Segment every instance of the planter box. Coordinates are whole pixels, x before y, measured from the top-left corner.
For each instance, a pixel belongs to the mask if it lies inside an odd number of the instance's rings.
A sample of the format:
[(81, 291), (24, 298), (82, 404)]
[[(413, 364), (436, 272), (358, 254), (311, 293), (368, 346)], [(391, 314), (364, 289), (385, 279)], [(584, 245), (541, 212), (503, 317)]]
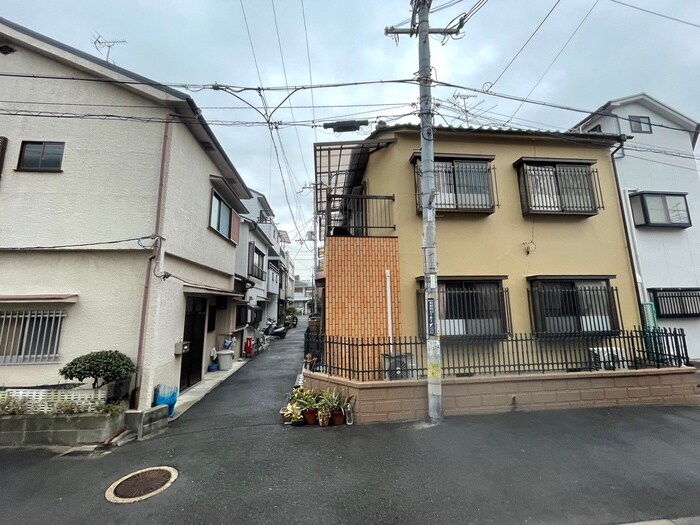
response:
[(81, 444), (102, 443), (124, 426), (124, 415), (112, 416), (105, 414), (90, 414), (84, 414), (52, 416), (47, 414), (41, 414), (6, 416), (0, 416), (0, 446), (41, 445), (62, 445), (73, 446)]

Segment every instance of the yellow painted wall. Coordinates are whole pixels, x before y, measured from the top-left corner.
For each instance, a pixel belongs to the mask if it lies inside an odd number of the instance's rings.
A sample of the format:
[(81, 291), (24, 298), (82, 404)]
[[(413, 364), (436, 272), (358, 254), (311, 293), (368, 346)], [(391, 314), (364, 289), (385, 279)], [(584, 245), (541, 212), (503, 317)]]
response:
[[(606, 146), (591, 146), (564, 140), (539, 137), (488, 136), (462, 132), (448, 134), (437, 132), (435, 144), (435, 154), (455, 154), (495, 155), (494, 162), (500, 206), (492, 215), (461, 213), (437, 215), (437, 232), (439, 276), (509, 276), (502, 284), (510, 290), (511, 312), (514, 332), (531, 332), (526, 277), (536, 275), (615, 275), (610, 284), (618, 288), (623, 327), (629, 329), (640, 323), (634, 281), (627, 250), (623, 223), (609, 150)], [(398, 142), (371, 155), (366, 174), (369, 195), (396, 195), (394, 213), (401, 271), (401, 321), (405, 335), (418, 335), (416, 308), (416, 278), (424, 275), (421, 245), (422, 219), (416, 212), (413, 166), (408, 160), (420, 147), (418, 133), (413, 131), (388, 131), (379, 138), (389, 138), (395, 134)], [(594, 166), (598, 171), (605, 209), (592, 217), (548, 216), (522, 216), (517, 172), (512, 163), (523, 157), (596, 159)], [(537, 249), (528, 256), (524, 244), (533, 239)]]

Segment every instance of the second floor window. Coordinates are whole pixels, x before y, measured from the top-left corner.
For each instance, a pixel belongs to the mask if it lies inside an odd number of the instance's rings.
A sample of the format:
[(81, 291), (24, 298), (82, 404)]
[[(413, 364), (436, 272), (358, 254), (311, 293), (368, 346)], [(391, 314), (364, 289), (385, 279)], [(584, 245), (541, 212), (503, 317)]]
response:
[(248, 275), (261, 280), (265, 280), (265, 256), (263, 252), (257, 249), (254, 242), (249, 242), (248, 261)]
[(529, 296), (533, 330), (541, 334), (569, 334), (608, 333), (620, 329), (617, 305), (617, 290), (609, 285), (609, 281), (596, 279), (544, 280), (535, 279), (530, 282)]
[(589, 216), (597, 214), (603, 207), (597, 179), (597, 171), (588, 165), (571, 163), (554, 163), (522, 159), (515, 164), (518, 169), (522, 208), (524, 214), (564, 214)]
[[(493, 168), (488, 160), (447, 160), (439, 159), (434, 162), (435, 190), (435, 209), (439, 211), (466, 211), (488, 213), (493, 212), (496, 205), (493, 177)], [(418, 159), (415, 166), (416, 180), (416, 190), (418, 209), (421, 209), (422, 174), (420, 160)]]
[(700, 317), (700, 289), (696, 288), (660, 288), (656, 289), (649, 289), (649, 293), (651, 298), (654, 303), (658, 317), (665, 318)]
[(61, 171), (62, 159), (64, 151), (64, 142), (28, 142), (26, 141), (22, 143), (18, 165), (17, 169), (24, 171)]
[(239, 237), (240, 219), (238, 215), (217, 193), (213, 192), (212, 195), (210, 219), (210, 227), (217, 231), (222, 235), (228, 239), (238, 242)]
[(655, 226), (684, 228), (692, 226), (685, 193), (638, 192), (630, 195), (630, 200), (635, 226)]
[(629, 117), (630, 127), (632, 132), (641, 133), (652, 133), (652, 128), (649, 116), (636, 116), (630, 115)]

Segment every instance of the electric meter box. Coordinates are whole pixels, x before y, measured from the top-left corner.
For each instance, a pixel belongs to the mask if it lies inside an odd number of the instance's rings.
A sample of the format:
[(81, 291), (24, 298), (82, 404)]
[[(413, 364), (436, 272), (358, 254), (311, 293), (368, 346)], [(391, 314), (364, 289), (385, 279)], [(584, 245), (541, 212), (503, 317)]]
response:
[(180, 341), (175, 344), (175, 355), (181, 355), (190, 351), (190, 342), (188, 341)]

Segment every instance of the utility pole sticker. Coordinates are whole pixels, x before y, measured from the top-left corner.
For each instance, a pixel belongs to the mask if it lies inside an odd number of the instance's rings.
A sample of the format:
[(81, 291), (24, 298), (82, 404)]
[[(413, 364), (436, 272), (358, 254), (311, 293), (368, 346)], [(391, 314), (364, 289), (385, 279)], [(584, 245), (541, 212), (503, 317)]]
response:
[(435, 306), (433, 298), (428, 298), (427, 301), (428, 326), (428, 336), (436, 336)]
[(439, 380), (442, 376), (441, 371), (440, 348), (440, 342), (436, 340), (427, 340), (427, 348), (429, 360), (428, 369), (428, 380), (435, 379)]

